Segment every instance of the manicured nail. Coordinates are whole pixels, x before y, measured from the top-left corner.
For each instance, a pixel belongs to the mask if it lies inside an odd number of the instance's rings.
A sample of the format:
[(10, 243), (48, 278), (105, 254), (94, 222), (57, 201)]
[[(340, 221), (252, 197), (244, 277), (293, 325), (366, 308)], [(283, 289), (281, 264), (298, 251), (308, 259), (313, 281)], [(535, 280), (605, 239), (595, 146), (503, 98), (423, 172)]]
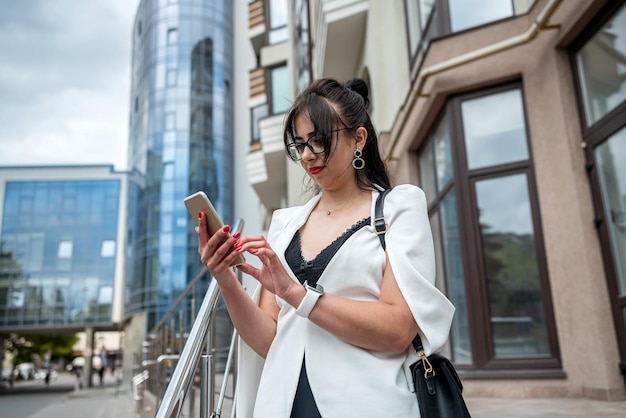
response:
[(203, 215), (202, 211), (199, 211), (198, 214), (198, 218), (201, 219)]
[(222, 228), (223, 232), (228, 233), (230, 230), (230, 226), (228, 225), (226, 225)]
[(238, 231), (239, 232), (235, 232), (232, 236), (234, 239), (238, 239), (240, 237), (241, 233)]
[(251, 249), (253, 250), (248, 251), (253, 254), (257, 254), (258, 250), (256, 249)]

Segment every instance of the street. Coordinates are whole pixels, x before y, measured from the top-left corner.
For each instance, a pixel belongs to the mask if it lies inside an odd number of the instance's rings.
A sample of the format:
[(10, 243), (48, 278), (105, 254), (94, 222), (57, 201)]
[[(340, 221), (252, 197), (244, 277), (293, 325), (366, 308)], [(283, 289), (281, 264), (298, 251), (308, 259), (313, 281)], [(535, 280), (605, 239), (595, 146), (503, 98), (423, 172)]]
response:
[(66, 373), (59, 373), (58, 378), (47, 387), (40, 381), (15, 382), (13, 390), (4, 385), (0, 389), (0, 418), (82, 418), (86, 417), (93, 418), (134, 418), (133, 405), (128, 388), (118, 388), (114, 379), (110, 374), (105, 375), (104, 385), (100, 387), (94, 378), (94, 387), (76, 391), (76, 381), (74, 376)]

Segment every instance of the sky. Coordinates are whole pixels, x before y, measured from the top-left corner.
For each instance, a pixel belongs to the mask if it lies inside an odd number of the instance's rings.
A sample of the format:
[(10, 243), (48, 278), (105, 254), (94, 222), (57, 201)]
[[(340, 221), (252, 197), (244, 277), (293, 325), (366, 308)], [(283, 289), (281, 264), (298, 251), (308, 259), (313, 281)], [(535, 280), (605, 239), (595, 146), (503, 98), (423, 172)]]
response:
[(126, 170), (128, 135), (132, 25), (139, 0), (0, 0), (0, 165), (113, 164), (117, 170)]

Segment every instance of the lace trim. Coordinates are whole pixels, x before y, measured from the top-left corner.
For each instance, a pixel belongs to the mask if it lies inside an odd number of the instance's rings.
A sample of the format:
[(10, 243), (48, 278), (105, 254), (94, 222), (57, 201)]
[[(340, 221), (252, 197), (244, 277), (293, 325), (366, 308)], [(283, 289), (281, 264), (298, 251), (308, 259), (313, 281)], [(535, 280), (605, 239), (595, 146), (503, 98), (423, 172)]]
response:
[(341, 245), (336, 246), (337, 243), (342, 242), (346, 240), (354, 233), (371, 222), (371, 215), (359, 221), (354, 224), (343, 233), (334, 240), (318, 253), (314, 258), (310, 260), (306, 260), (302, 254), (301, 242), (300, 237), (300, 233), (298, 229), (294, 237), (302, 263), (308, 266), (320, 259), (322, 255), (330, 251), (333, 247), (337, 246), (337, 250)]

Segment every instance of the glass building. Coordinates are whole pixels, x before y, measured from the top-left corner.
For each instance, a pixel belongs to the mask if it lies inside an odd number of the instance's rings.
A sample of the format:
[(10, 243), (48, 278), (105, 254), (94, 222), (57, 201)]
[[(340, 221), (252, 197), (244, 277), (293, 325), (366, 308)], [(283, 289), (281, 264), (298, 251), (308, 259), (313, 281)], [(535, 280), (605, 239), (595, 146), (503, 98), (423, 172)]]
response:
[(132, 80), (129, 150), (129, 169), (134, 179), (129, 188), (129, 228), (128, 232), (129, 258), (125, 296), (125, 315), (129, 317), (144, 311), (147, 315), (147, 329), (151, 328), (163, 315), (187, 284), (202, 269), (197, 254), (197, 240), (194, 230), (194, 224), (183, 203), (185, 196), (200, 190), (205, 191), (226, 223), (232, 222), (233, 202), (233, 101), (231, 89), (232, 71), (232, 38), (233, 4), (226, 0), (142, 0), (138, 8), (133, 29)]
[(0, 330), (6, 331), (30, 329), (39, 331), (43, 328), (76, 331), (95, 326), (100, 330), (116, 329), (115, 323), (121, 320), (123, 269), (124, 221), (126, 174), (113, 171), (112, 166), (73, 166), (69, 167), (0, 167)]

